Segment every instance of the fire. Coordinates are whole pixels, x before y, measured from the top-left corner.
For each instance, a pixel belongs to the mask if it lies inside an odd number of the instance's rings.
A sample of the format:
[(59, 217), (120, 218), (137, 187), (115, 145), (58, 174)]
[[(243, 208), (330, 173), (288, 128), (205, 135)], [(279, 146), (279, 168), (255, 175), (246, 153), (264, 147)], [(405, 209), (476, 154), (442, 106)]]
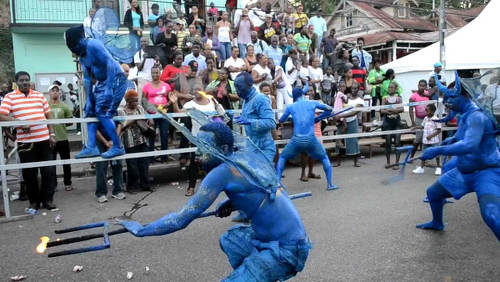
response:
[(37, 253), (42, 254), (44, 253), (47, 247), (47, 244), (50, 240), (50, 238), (46, 236), (44, 236), (39, 239), (41, 240), (40, 244), (37, 245), (36, 250)]

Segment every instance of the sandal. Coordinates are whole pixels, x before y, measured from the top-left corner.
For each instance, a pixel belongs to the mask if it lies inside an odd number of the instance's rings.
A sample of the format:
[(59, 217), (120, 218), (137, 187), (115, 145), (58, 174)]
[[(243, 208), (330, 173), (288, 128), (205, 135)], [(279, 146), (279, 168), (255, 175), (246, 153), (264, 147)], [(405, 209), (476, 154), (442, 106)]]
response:
[(300, 181), (304, 182), (308, 182), (308, 178), (306, 177), (302, 177), (301, 176)]
[(189, 197), (194, 195), (195, 189), (191, 187), (189, 187), (186, 192), (185, 196)]
[(65, 191), (72, 191), (73, 189), (74, 188), (70, 185), (66, 185), (65, 187)]
[(391, 169), (395, 170), (399, 170), (400, 169), (399, 165), (395, 166)]

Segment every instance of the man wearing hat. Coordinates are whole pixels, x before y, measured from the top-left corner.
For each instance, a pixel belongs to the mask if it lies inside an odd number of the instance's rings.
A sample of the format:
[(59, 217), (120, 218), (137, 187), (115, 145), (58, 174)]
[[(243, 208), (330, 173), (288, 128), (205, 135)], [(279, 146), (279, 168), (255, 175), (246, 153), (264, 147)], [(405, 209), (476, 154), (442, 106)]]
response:
[(260, 39), (263, 40), (269, 45), (271, 44), (271, 37), (274, 35), (278, 35), (278, 31), (274, 25), (273, 26), (272, 18), (272, 14), (268, 13), (265, 17), (265, 21), (259, 28), (258, 34)]
[(443, 66), (441, 62), (436, 62), (434, 65), (434, 70), (429, 73), (428, 77), (434, 77), (434, 75), (436, 75), (441, 83), (445, 85), (446, 85), (446, 79), (444, 73), (442, 70)]

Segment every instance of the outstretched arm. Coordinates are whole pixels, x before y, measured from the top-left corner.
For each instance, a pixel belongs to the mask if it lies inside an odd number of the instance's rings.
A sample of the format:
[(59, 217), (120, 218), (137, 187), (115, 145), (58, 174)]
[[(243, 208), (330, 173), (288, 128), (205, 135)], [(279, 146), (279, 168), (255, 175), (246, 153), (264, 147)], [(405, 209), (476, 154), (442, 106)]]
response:
[(150, 236), (159, 236), (169, 234), (185, 228), (213, 203), (219, 194), (225, 187), (230, 176), (230, 172), (226, 165), (220, 165), (209, 173), (204, 179), (195, 195), (178, 211), (168, 214), (161, 218), (147, 225), (143, 226), (137, 222), (131, 221), (120, 221), (119, 223), (135, 236), (139, 237)]
[(438, 155), (445, 155), (458, 156), (467, 154), (475, 150), (479, 145), (484, 134), (484, 125), (486, 121), (484, 117), (479, 113), (472, 113), (469, 119), (469, 127), (465, 130), (465, 134), (463, 139), (449, 145), (434, 147), (425, 150), (420, 159), (424, 160), (431, 159)]
[(291, 113), (290, 112), (289, 108), (287, 107), (282, 115), (279, 120), (279, 123), (283, 123), (287, 120)]
[(324, 111), (314, 119), (315, 123), (320, 121), (321, 120), (330, 116), (331, 116), (332, 112), (333, 109), (329, 106), (325, 104), (317, 102), (316, 105), (316, 109), (319, 109)]

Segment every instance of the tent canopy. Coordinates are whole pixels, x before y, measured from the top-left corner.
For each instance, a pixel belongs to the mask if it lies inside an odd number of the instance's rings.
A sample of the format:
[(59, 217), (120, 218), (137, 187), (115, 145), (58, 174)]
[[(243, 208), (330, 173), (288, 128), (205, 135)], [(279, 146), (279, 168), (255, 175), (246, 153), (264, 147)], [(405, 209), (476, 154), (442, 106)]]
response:
[[(446, 70), (473, 69), (488, 69), (500, 67), (500, 53), (498, 49), (500, 46), (500, 37), (495, 32), (495, 27), (500, 27), (500, 0), (491, 0), (478, 17), (468, 24), (445, 38)], [(416, 52), (382, 66), (383, 70), (391, 68), (397, 73), (402, 73), (420, 71), (432, 71), (434, 63), (439, 62), (440, 47), (438, 42)]]

